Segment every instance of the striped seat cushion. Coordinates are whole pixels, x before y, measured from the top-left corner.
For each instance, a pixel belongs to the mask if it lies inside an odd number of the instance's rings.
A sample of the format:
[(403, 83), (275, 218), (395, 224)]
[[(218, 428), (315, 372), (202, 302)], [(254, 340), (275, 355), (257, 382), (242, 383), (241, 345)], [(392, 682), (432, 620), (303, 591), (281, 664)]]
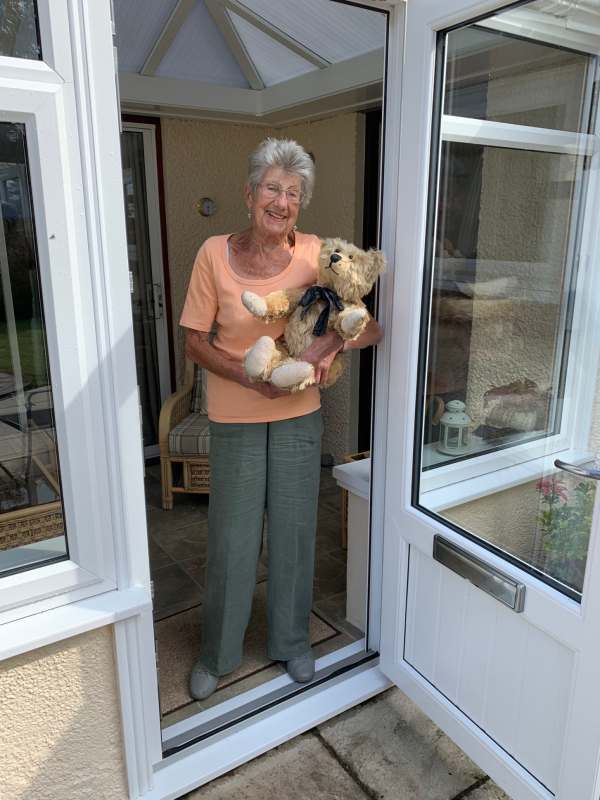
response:
[(196, 413), (192, 413), (170, 431), (169, 436), (169, 452), (173, 455), (207, 455), (209, 451), (209, 423), (207, 415)]
[(207, 414), (206, 395), (206, 370), (196, 365), (190, 412), (194, 413)]

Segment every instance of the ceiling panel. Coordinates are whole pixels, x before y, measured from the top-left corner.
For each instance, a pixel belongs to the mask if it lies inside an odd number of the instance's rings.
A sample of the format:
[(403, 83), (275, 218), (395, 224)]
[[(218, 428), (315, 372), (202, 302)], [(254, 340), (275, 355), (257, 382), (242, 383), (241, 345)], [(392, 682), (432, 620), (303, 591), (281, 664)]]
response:
[(117, 37), (119, 68), (122, 72), (139, 72), (172, 13), (177, 0), (144, 0), (143, 7), (140, 3), (129, 0), (114, 0), (115, 18)]
[(261, 16), (328, 61), (337, 62), (383, 47), (385, 43), (386, 25), (386, 15), (381, 12), (358, 8), (328, 0), (265, 0), (239, 0), (243, 5)]
[(264, 32), (232, 12), (228, 12), (243, 43), (266, 87), (317, 69), (314, 65), (270, 37)]
[(220, 85), (242, 88), (248, 88), (248, 83), (237, 62), (228, 47), (220, 31), (202, 0), (198, 0), (164, 57), (156, 71), (156, 76), (184, 79), (193, 79)]

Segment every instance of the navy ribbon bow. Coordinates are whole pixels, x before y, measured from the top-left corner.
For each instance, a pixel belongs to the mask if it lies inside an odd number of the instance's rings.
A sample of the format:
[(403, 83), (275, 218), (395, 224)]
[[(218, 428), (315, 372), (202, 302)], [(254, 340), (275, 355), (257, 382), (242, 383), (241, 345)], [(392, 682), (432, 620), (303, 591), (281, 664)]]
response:
[(298, 303), (304, 309), (300, 317), (304, 319), (310, 307), (316, 302), (320, 300), (324, 301), (326, 305), (322, 310), (313, 328), (313, 335), (320, 337), (326, 332), (330, 313), (333, 309), (340, 311), (344, 310), (344, 305), (334, 290), (324, 287), (316, 285), (308, 288)]

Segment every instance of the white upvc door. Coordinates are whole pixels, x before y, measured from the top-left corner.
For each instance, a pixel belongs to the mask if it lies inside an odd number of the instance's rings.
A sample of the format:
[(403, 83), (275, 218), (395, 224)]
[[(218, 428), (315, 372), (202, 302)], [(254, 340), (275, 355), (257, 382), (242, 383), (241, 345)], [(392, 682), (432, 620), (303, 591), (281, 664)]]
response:
[(421, 0), (407, 5), (401, 129), (393, 325), (386, 333), (391, 340), (381, 650), (381, 668), (485, 770), (516, 800), (557, 797), (561, 800), (595, 800), (599, 796), (600, 714), (600, 502), (595, 501), (600, 435), (598, 310), (600, 306), (598, 219), (600, 212), (597, 87), (600, 17), (551, 3), (512, 4), (461, 0)]

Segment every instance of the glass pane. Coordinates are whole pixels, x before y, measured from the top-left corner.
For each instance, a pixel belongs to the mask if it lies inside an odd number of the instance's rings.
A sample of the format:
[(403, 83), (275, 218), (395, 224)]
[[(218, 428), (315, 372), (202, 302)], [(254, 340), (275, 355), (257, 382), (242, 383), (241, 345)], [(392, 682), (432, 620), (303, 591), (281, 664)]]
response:
[[(553, 152), (551, 142), (541, 150), (521, 150), (518, 142), (492, 146), (471, 141), (441, 141), (436, 190), (430, 194), (431, 223), (428, 233), (429, 306), (421, 344), (421, 384), (424, 388), (418, 423), (421, 439), (415, 495), (416, 504), (577, 599), (581, 596), (596, 485), (553, 468), (554, 459), (568, 451), (579, 464), (593, 460), (600, 447), (600, 402), (580, 396), (582, 383), (574, 379), (584, 351), (575, 349), (583, 324), (584, 306), (597, 301), (589, 294), (596, 257), (578, 257), (590, 247), (582, 240), (588, 181), (595, 172), (588, 157)], [(589, 104), (596, 59), (543, 43), (521, 40), (475, 25), (441, 35), (439, 51), (446, 60), (442, 107), (446, 113), (587, 132), (593, 122)], [(573, 409), (593, 408), (597, 411), (586, 430)]]
[(161, 312), (155, 306), (155, 286), (152, 269), (147, 201), (143, 133), (125, 130), (121, 136), (123, 179), (126, 215), (129, 267), (133, 284), (132, 304), (137, 377), (142, 408), (143, 441), (146, 447), (158, 444), (158, 421), (161, 404), (158, 349), (156, 329), (156, 314)]
[(29, 59), (40, 60), (42, 56), (38, 24), (37, 6), (35, 0), (0, 0), (0, 55)]
[(1, 302), (0, 307), (0, 575), (66, 556), (67, 550), (61, 494), (56, 434), (39, 271), (27, 160), (27, 146), (24, 125), (2, 122), (0, 126), (0, 197), (3, 224), (0, 229)]
[(445, 114), (517, 124), (571, 131), (578, 131), (587, 127), (590, 100), (586, 92), (589, 56), (560, 48), (515, 37), (474, 25), (449, 32), (447, 39), (446, 87), (444, 109)]
[[(423, 467), (428, 470), (443, 463), (559, 432), (564, 370), (563, 357), (567, 313), (562, 299), (571, 279), (570, 234), (575, 225), (574, 199), (582, 162), (573, 156), (455, 143), (444, 143), (442, 153), (435, 261), (433, 273), (427, 382), (429, 399), (425, 421)], [(467, 407), (456, 410), (468, 424), (469, 442), (460, 434), (461, 427), (443, 426), (449, 441), (440, 444), (442, 413), (450, 401), (459, 401)]]

